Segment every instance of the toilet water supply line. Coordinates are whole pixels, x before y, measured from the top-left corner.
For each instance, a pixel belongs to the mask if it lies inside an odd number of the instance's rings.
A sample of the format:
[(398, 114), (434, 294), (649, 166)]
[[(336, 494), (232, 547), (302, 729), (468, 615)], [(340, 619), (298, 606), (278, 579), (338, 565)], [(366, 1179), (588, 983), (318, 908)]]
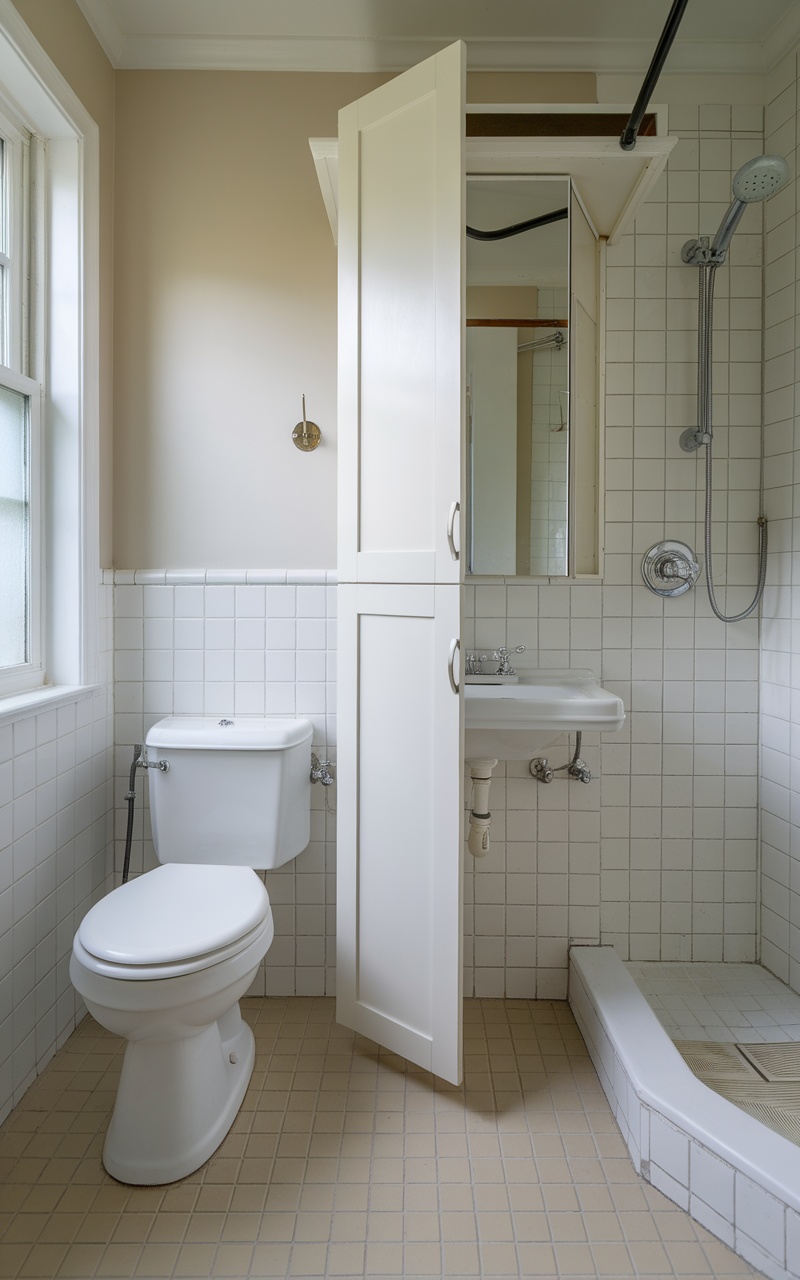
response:
[(125, 847), (122, 874), (122, 884), (126, 884), (129, 877), (132, 837), (134, 820), (135, 794), (135, 781), (137, 768), (156, 768), (165, 773), (169, 770), (169, 762), (162, 760), (155, 763), (148, 762), (143, 752), (142, 744), (135, 744), (134, 752), (129, 775), (129, 788), (125, 798), (128, 808)]
[(142, 744), (136, 744), (134, 748), (134, 752), (129, 775), (129, 787), (125, 797), (128, 807), (125, 846), (122, 874), (122, 884), (127, 883), (129, 875), (134, 816), (136, 771), (139, 766), (144, 763), (142, 755)]

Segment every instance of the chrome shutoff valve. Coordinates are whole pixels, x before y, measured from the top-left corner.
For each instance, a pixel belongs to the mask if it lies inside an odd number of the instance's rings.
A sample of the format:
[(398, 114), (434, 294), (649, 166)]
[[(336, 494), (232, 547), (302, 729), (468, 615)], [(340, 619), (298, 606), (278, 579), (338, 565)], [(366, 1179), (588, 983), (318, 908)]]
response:
[(529, 770), (532, 776), (542, 783), (550, 783), (553, 781), (554, 773), (553, 769), (549, 766), (548, 759), (544, 757), (531, 759), (529, 766)]
[(331, 761), (328, 760), (320, 761), (316, 754), (312, 752), (311, 759), (311, 766), (310, 779), (312, 783), (321, 782), (323, 786), (330, 786), (334, 784), (335, 779), (331, 771)]

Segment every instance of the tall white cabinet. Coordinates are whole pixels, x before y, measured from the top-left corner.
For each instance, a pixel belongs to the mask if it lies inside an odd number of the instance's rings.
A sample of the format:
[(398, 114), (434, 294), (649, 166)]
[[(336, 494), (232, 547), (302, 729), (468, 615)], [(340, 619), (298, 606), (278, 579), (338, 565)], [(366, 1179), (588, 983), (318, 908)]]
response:
[(463, 406), (464, 46), (458, 43), (343, 110), (339, 127), (339, 622), (338, 649), (337, 1014), (339, 1021), (455, 1084), (461, 1077), (463, 695), (460, 690), (460, 507), (463, 478)]
[[(463, 693), (461, 687), (460, 602), (465, 563), (460, 555), (464, 476), (466, 174), (560, 174), (571, 179), (570, 280), (572, 538), (569, 575), (597, 580), (602, 565), (602, 250), (621, 236), (657, 179), (676, 140), (656, 133), (639, 140), (635, 152), (621, 152), (612, 122), (602, 133), (550, 135), (541, 129), (480, 130), (465, 143), (465, 46), (458, 42), (340, 112), (338, 151), (339, 331), (339, 626), (338, 649), (337, 1014), (339, 1021), (455, 1084), (462, 1078), (462, 1003)], [(335, 143), (315, 138), (311, 144), (336, 239)], [(559, 108), (585, 116), (614, 108)], [(478, 108), (499, 115), (510, 108)]]

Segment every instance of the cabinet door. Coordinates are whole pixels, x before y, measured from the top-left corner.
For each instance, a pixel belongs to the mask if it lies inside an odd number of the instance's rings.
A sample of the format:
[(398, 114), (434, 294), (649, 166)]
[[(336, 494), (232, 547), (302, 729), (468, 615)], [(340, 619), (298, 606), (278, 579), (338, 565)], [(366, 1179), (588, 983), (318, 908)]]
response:
[(401, 75), (342, 111), (339, 120), (339, 580), (346, 582), (460, 582), (461, 564), (453, 555), (461, 535), (457, 509), (462, 490), (463, 253), (465, 212), (464, 145), (464, 46), (459, 42)]
[(378, 1043), (455, 1084), (460, 1083), (462, 1055), (462, 746), (460, 697), (452, 687), (447, 668), (458, 681), (458, 655), (453, 651), (460, 624), (460, 588), (456, 585), (410, 584), (358, 584), (339, 587), (337, 902), (337, 1019)]

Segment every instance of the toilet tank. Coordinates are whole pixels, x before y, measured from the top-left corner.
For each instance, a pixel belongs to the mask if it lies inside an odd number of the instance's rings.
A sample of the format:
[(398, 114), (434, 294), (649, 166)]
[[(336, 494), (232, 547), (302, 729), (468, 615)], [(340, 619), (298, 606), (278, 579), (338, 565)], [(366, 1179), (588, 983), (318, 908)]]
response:
[(199, 863), (248, 866), (258, 869), (277, 868), (305, 849), (310, 839), (310, 781), (312, 725), (307, 719), (283, 717), (221, 717), (189, 716), (162, 718), (146, 735), (147, 764), (168, 764), (168, 768), (148, 768), (151, 821), (156, 854), (160, 863)]

